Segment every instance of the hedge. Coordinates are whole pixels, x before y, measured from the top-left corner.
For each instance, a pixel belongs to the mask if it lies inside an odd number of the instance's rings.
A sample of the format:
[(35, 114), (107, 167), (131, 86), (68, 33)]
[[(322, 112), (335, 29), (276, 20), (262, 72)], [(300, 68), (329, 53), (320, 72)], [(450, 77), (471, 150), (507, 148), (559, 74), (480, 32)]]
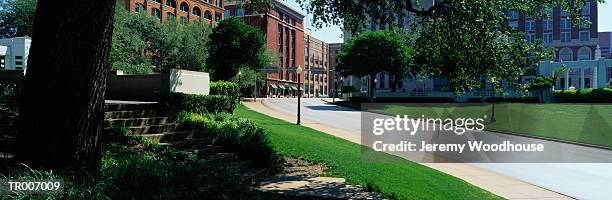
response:
[(602, 88), (600, 89), (591, 89), (569, 90), (557, 90), (553, 91), (553, 95), (555, 102), (581, 103), (612, 103), (612, 89), (608, 88)]
[(178, 119), (179, 123), (182, 127), (195, 130), (196, 132), (195, 138), (206, 140), (215, 145), (221, 146), (224, 150), (237, 153), (237, 156), (242, 159), (250, 160), (253, 165), (260, 167), (268, 167), (274, 170), (280, 169), (281, 159), (271, 148), (265, 134), (264, 130), (251, 121), (239, 118), (226, 113), (212, 115), (210, 114), (202, 115), (184, 112), (179, 114)]
[(240, 86), (236, 83), (232, 82), (228, 82), (221, 81), (217, 82), (211, 82), (210, 85), (210, 95), (224, 95), (236, 100), (236, 102), (240, 102)]
[(160, 95), (160, 104), (164, 110), (166, 110), (171, 113), (189, 112), (193, 113), (202, 114), (209, 113), (213, 114), (220, 113), (233, 113), (233, 112), (237, 105), (235, 98), (223, 95), (201, 95), (178, 93), (166, 93)]

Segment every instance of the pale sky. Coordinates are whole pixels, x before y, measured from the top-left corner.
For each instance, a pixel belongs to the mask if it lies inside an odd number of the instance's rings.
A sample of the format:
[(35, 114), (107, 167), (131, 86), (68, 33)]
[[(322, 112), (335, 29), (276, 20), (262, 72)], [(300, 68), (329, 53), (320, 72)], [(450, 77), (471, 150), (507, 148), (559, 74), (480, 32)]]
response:
[[(342, 32), (338, 26), (324, 27), (320, 29), (314, 29), (312, 26), (312, 14), (308, 14), (304, 22), (307, 28), (310, 28), (315, 36), (320, 39), (328, 43), (338, 43), (343, 41), (342, 36)], [(612, 0), (607, 0), (606, 3), (598, 5), (598, 32), (612, 32)], [(295, 0), (286, 0), (284, 1), (294, 8), (300, 10), (304, 13), (306, 13), (299, 5)]]

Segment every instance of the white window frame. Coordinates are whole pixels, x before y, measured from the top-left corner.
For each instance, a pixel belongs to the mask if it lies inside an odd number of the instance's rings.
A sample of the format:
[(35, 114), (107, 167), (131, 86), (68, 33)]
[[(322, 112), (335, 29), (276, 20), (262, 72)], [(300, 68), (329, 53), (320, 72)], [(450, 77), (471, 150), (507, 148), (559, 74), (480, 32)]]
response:
[(543, 22), (543, 30), (553, 30), (554, 26), (554, 20), (552, 19), (545, 19)]
[[(571, 42), (571, 32), (567, 31), (565, 32), (561, 32), (560, 35), (562, 37), (560, 37), (561, 42), (563, 42), (567, 43)], [(566, 41), (566, 37), (563, 36), (567, 36), (567, 39)]]
[(549, 44), (553, 42), (553, 33), (551, 32), (547, 32), (549, 33), (543, 33), (543, 40), (545, 44)]
[(535, 20), (526, 20), (525, 23), (525, 30), (528, 31), (536, 31), (536, 24)]
[(563, 19), (561, 19), (560, 22), (560, 29), (570, 29), (572, 28), (571, 19), (567, 18)]

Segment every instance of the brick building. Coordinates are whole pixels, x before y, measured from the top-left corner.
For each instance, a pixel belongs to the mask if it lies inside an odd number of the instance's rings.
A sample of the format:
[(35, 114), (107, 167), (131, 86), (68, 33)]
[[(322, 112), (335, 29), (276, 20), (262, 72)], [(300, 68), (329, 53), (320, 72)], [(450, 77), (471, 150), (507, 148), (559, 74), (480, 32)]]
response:
[(119, 0), (119, 4), (123, 5), (128, 11), (136, 13), (139, 12), (145, 12), (153, 16), (157, 16), (163, 22), (178, 20), (182, 23), (199, 19), (211, 24), (211, 25), (220, 21), (224, 18), (224, 7), (223, 9), (224, 0)]
[(339, 61), (337, 56), (341, 48), (342, 43), (330, 43), (329, 45), (330, 59), (329, 57), (330, 67), (330, 73), (329, 84), (331, 89), (330, 90), (330, 94), (336, 93), (336, 94), (340, 91), (341, 79), (340, 81), (341, 76), (338, 74), (336, 69)]
[(612, 59), (612, 32), (599, 32), (599, 44), (601, 51), (601, 56), (608, 59)]
[(524, 14), (514, 11), (508, 11), (507, 15), (510, 19), (508, 23), (509, 26), (527, 33), (526, 39), (532, 43), (537, 39), (542, 39), (545, 47), (554, 47), (556, 52), (556, 60), (570, 61), (583, 60), (589, 60), (594, 59), (595, 50), (599, 42), (598, 38), (597, 3), (589, 1), (585, 5), (583, 9), (582, 16), (585, 20), (590, 21), (591, 25), (584, 25), (574, 26), (571, 21), (569, 14), (558, 7), (555, 8), (548, 12), (548, 17), (536, 18), (532, 18)]
[[(273, 97), (288, 96), (293, 96), (297, 95), (298, 84), (297, 67), (305, 68), (304, 59), (304, 27), (303, 22), (305, 15), (297, 10), (292, 8), (280, 0), (274, 0), (275, 7), (269, 9), (251, 9), (250, 7), (233, 2), (226, 2), (225, 9), (225, 17), (235, 16), (243, 18), (247, 24), (260, 28), (265, 35), (267, 42), (267, 49), (276, 53), (278, 57), (278, 63), (265, 69), (266, 73), (265, 85), (263, 86), (263, 90), (260, 94)], [(300, 85), (302, 94), (304, 94), (304, 70), (300, 76)], [(254, 10), (260, 11), (255, 13)]]
[(329, 96), (329, 92), (330, 90), (328, 81), (330, 74), (330, 63), (329, 44), (326, 43), (314, 37), (309, 30), (306, 30), (306, 34), (304, 38), (305, 49), (304, 62), (305, 62), (304, 69), (305, 81), (304, 79), (305, 86), (304, 97), (324, 97)]

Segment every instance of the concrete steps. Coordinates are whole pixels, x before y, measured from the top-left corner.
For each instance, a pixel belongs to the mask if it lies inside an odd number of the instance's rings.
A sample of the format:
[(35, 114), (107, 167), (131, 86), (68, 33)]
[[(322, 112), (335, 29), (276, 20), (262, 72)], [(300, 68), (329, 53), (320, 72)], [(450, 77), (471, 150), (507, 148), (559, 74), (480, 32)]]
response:
[(345, 178), (323, 177), (301, 176), (295, 176), (279, 175), (265, 178), (256, 183), (255, 189), (264, 192), (278, 194), (288, 197), (313, 198), (318, 199), (363, 199), (382, 200), (383, 198), (375, 192), (367, 192), (362, 186), (356, 185), (347, 185)]
[(178, 125), (175, 123), (168, 123), (170, 124), (165, 124), (149, 125), (133, 127), (127, 127), (131, 132), (131, 134), (136, 135), (158, 134), (161, 133), (172, 133), (179, 130), (177, 130)]
[(124, 119), (139, 118), (143, 118), (160, 117), (166, 115), (163, 113), (158, 111), (152, 110), (134, 110), (132, 111), (106, 111), (104, 114), (104, 118), (107, 119)]
[(153, 134), (146, 134), (140, 135), (140, 136), (150, 140), (157, 143), (180, 141), (193, 139), (193, 138), (195, 131), (178, 131), (174, 132), (170, 132)]
[(133, 127), (134, 127), (159, 124), (166, 124), (171, 123), (172, 120), (168, 117), (145, 117), (141, 118), (125, 118), (113, 119), (105, 120), (112, 126)]

